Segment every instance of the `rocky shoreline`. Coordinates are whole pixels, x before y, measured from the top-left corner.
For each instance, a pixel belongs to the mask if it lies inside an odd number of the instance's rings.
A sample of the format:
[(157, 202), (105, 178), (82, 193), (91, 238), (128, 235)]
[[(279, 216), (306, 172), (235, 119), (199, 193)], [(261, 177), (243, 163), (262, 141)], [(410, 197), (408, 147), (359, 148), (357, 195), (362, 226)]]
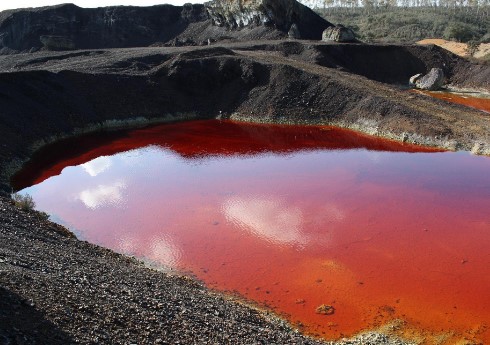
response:
[(140, 262), (77, 239), (63, 228), (44, 219), (35, 212), (25, 212), (18, 209), (7, 199), (0, 198), (0, 277), (1, 285), (0, 340), (2, 344), (66, 344), (71, 343), (164, 344), (281, 343), (319, 344), (318, 342), (304, 337), (294, 332), (282, 321), (266, 313), (253, 309), (222, 295), (208, 291), (199, 283), (183, 276), (170, 275), (147, 268)]
[[(34, 211), (21, 211), (8, 198), (0, 197), (0, 344), (231, 344), (333, 344), (306, 337), (294, 330), (284, 321), (270, 313), (245, 304), (238, 299), (208, 290), (200, 283), (188, 277), (150, 269), (139, 261), (77, 239), (66, 229), (45, 219), (42, 215)], [(409, 344), (394, 337), (374, 332), (369, 332), (352, 339), (341, 341), (334, 344)]]

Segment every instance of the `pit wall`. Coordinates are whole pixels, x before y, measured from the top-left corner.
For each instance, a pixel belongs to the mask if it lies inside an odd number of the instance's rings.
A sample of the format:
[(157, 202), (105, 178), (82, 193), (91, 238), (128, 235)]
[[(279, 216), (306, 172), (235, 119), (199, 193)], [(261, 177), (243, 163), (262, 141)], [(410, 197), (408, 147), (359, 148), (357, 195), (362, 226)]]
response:
[(375, 81), (406, 87), (411, 76), (420, 73), (426, 73), (435, 67), (443, 69), (448, 83), (456, 87), (465, 88), (490, 92), (490, 66), (473, 63), (446, 50), (436, 45), (375, 45), (359, 43), (323, 43), (313, 42), (307, 43), (291, 40), (278, 44), (260, 44), (247, 47), (248, 50), (260, 50), (276, 52), (288, 57), (300, 59), (304, 61), (314, 63), (325, 67), (338, 69), (359, 75)]
[(117, 74), (91, 74), (69, 71), (54, 73), (46, 71), (31, 71), (0, 74), (0, 148), (0, 188), (4, 194), (11, 192), (9, 181), (13, 173), (18, 170), (34, 151), (44, 145), (63, 138), (91, 131), (109, 129), (109, 128), (194, 119), (214, 118), (233, 109), (247, 96), (248, 90), (261, 83), (262, 78), (267, 77), (267, 73), (259, 73), (260, 65), (247, 61), (209, 58), (203, 61), (192, 59), (164, 67), (152, 75), (141, 76)]
[[(10, 179), (35, 150), (44, 145), (62, 138), (96, 130), (161, 122), (194, 119), (227, 118), (256, 122), (336, 125), (402, 141), (452, 149), (473, 150), (481, 155), (490, 153), (488, 121), (474, 127), (485, 133), (459, 132), (462, 126), (456, 121), (450, 123), (431, 117), (431, 111), (423, 108), (436, 102), (445, 109), (458, 113), (465, 111), (437, 100), (423, 101), (424, 96), (396, 94), (396, 90), (371, 82), (366, 86), (362, 78), (346, 83), (341, 76), (325, 77), (287, 65), (259, 62), (222, 48), (212, 48), (214, 53), (181, 54), (168, 60), (148, 74), (135, 75), (124, 73), (87, 73), (71, 71), (51, 72), (40, 70), (0, 74), (0, 164), (0, 188), (5, 195), (11, 192)], [(422, 107), (411, 107), (412, 99), (401, 102), (403, 96), (423, 100)], [(305, 59), (305, 50), (295, 57)]]

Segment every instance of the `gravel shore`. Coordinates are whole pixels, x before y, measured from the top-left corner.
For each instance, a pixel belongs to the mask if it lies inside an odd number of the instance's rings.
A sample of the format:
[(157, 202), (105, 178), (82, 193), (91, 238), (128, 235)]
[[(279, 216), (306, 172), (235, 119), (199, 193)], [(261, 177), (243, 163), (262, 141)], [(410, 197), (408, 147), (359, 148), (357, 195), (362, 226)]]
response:
[[(8, 198), (0, 197), (0, 344), (213, 344), (330, 344), (306, 337), (289, 327), (287, 323), (267, 312), (256, 309), (229, 297), (209, 290), (191, 278), (169, 274), (148, 268), (138, 261), (77, 239), (66, 229), (47, 220), (36, 211), (21, 211)], [(366, 333), (354, 339), (341, 341), (337, 344), (407, 344), (382, 334)]]

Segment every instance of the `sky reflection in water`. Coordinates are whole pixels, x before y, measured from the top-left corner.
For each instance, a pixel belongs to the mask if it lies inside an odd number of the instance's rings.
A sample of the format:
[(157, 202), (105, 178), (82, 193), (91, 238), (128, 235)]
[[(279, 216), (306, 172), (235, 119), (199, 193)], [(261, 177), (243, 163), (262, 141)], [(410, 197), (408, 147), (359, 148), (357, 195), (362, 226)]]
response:
[[(78, 162), (64, 152), (63, 160), (49, 162), (47, 171), (61, 171), (63, 164), (77, 163), (63, 169), (60, 175), (35, 177), (45, 181), (21, 192), (32, 194), (38, 206), (74, 230), (80, 238), (126, 253), (192, 272), (210, 286), (239, 293), (289, 315), (291, 321), (304, 323), (307, 331), (333, 339), (396, 318), (407, 320), (409, 326), (430, 331), (455, 330), (456, 338), (473, 328), (472, 338), (490, 341), (485, 324), (490, 318), (490, 257), (488, 249), (490, 234), (490, 159), (461, 153), (418, 153), (370, 151), (365, 148), (401, 151), (416, 151), (414, 147), (382, 141), (344, 131), (316, 128), (246, 125), (210, 121), (161, 126), (128, 132), (102, 146), (99, 142), (84, 153), (91, 160)], [(322, 303), (335, 305), (336, 314), (329, 316), (315, 314), (315, 307)]]

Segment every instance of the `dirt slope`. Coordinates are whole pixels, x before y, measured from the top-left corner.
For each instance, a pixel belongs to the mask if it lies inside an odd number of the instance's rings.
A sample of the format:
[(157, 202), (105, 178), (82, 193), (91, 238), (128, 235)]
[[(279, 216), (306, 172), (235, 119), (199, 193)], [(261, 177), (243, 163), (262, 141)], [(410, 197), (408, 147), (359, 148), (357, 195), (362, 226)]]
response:
[[(229, 117), (251, 121), (332, 124), (357, 129), (368, 133), (411, 142), (454, 149), (475, 150), (488, 153), (489, 121), (484, 113), (406, 91), (399, 85), (411, 74), (444, 64), (450, 77), (456, 80), (473, 65), (428, 47), (408, 47), (322, 44), (278, 41), (265, 44), (232, 44), (209, 47), (151, 48), (42, 53), (0, 57), (0, 64), (0, 131), (3, 189), (8, 190), (8, 178), (36, 147), (59, 136), (70, 135), (81, 129), (114, 125), (118, 121), (155, 121), (200, 118)], [(358, 55), (371, 62), (363, 65), (356, 62)], [(487, 86), (489, 80), (475, 81), (481, 87)], [(397, 70), (401, 59), (404, 68)], [(473, 79), (464, 78), (466, 84)]]

